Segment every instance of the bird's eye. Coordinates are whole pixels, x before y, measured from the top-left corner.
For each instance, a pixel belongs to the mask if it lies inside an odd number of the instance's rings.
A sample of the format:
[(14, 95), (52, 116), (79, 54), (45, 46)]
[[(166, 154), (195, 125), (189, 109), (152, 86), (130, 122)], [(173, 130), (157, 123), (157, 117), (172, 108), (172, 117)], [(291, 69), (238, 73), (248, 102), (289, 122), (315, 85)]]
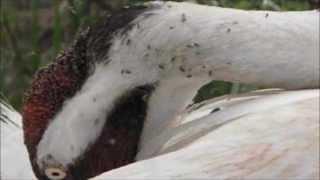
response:
[(51, 180), (61, 180), (65, 178), (66, 176), (66, 172), (58, 168), (47, 168), (45, 171), (45, 175)]

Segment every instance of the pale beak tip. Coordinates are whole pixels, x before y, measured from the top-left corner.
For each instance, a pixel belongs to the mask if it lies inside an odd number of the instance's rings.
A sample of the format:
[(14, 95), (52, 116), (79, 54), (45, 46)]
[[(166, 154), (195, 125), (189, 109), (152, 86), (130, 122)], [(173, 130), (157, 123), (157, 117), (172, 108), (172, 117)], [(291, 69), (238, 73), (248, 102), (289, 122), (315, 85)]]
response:
[(61, 180), (65, 178), (66, 176), (66, 172), (63, 170), (59, 168), (54, 167), (50, 167), (45, 169), (45, 174), (49, 179), (54, 180)]

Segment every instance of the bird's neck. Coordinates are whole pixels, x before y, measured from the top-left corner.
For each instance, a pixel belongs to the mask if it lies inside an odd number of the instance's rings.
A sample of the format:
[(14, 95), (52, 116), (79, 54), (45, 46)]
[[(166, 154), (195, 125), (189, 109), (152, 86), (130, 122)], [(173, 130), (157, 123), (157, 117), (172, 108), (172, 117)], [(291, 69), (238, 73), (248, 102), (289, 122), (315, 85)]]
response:
[[(96, 64), (94, 71), (74, 97), (64, 103), (61, 111), (54, 117), (54, 121), (48, 127), (38, 147), (38, 158), (52, 153), (62, 165), (67, 165), (80, 156), (86, 149), (90, 143), (94, 142), (101, 132), (108, 115), (116, 104), (117, 99), (131, 89), (143, 85), (158, 82), (154, 97), (151, 97), (150, 106), (154, 105), (147, 114), (151, 122), (162, 121), (161, 115), (155, 110), (159, 109), (164, 114), (169, 111), (169, 117), (165, 116), (166, 122), (172, 120), (179, 111), (186, 106), (187, 102), (196, 92), (199, 87), (210, 80), (220, 80), (258, 85), (266, 87), (274, 87), (295, 89), (304, 88), (319, 87), (319, 67), (318, 58), (319, 54), (318, 13), (314, 12), (286, 13), (258, 12), (251, 12), (194, 5), (190, 4), (164, 3), (159, 7), (139, 16), (132, 22), (129, 30), (125, 31), (125, 34), (115, 33), (110, 42), (111, 46), (107, 51), (107, 57), (111, 61), (106, 65), (102, 62)], [(167, 95), (176, 95), (181, 90), (180, 96), (172, 98), (178, 103), (171, 103), (175, 106), (168, 106), (170, 99)], [(180, 79), (178, 83), (172, 83), (176, 79)], [(65, 143), (60, 143), (62, 138)], [(301, 29), (301, 23), (305, 25)]]
[[(86, 81), (78, 92), (69, 100), (68, 100), (63, 104), (62, 111), (58, 112), (53, 121), (49, 125), (44, 134), (38, 146), (37, 155), (38, 159), (43, 159), (46, 155), (50, 154), (54, 155), (55, 160), (65, 167), (70, 164), (72, 164), (74, 160), (82, 155), (87, 149), (90, 144), (94, 143), (101, 132), (106, 122), (107, 117), (116, 104), (117, 100), (132, 88), (140, 85), (136, 79), (132, 79), (125, 74), (121, 74), (121, 69), (114, 67), (110, 70), (108, 66), (98, 65), (95, 69), (95, 71)], [(41, 162), (37, 163), (41, 166)]]

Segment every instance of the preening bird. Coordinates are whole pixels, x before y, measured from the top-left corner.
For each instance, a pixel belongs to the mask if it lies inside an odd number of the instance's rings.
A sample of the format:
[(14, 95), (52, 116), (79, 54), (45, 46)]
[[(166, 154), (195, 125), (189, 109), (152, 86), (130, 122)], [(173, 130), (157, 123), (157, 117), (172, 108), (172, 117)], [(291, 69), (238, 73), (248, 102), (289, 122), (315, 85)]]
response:
[[(152, 176), (184, 178), (191, 177), (297, 177), (314, 177), (319, 176), (318, 163), (313, 157), (319, 156), (315, 145), (319, 137), (314, 133), (319, 131), (317, 102), (319, 90), (310, 90), (291, 92), (283, 92), (271, 95), (240, 97), (233, 101), (225, 100), (211, 102), (206, 106), (213, 114), (197, 110), (190, 114), (186, 112), (199, 88), (212, 80), (220, 80), (250, 84), (267, 88), (280, 88), (293, 90), (319, 87), (319, 11), (288, 12), (247, 11), (173, 2), (155, 2), (145, 6), (126, 9), (112, 15), (99, 25), (89, 28), (79, 35), (73, 46), (60, 55), (52, 64), (38, 72), (27, 95), (23, 110), (23, 128), (25, 141), (34, 173), (40, 179), (86, 179), (139, 160), (148, 159), (107, 173), (100, 177), (148, 177)], [(229, 158), (231, 164), (226, 163), (224, 158)], [(294, 161), (295, 157), (301, 161)]]

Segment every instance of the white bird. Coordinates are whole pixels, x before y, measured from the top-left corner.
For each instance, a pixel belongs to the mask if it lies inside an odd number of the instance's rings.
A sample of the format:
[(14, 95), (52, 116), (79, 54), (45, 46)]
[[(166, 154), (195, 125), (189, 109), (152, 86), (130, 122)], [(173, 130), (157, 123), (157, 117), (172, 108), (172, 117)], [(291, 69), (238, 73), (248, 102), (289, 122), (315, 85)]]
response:
[(182, 114), (182, 121), (177, 125), (163, 129), (159, 135), (153, 138), (144, 151), (140, 151), (138, 155), (149, 156), (147, 160), (137, 162), (127, 166), (107, 172), (92, 179), (150, 179), (154, 178), (165, 179), (191, 179), (195, 178), (208, 179), (313, 179), (319, 179), (319, 90), (304, 90), (302, 91), (274, 91), (256, 92), (236, 97), (222, 97), (198, 104), (195, 107), (200, 109), (191, 109)]
[[(216, 178), (220, 179), (241, 178), (278, 178), (315, 179), (319, 178), (319, 90), (285, 91), (257, 91), (233, 97), (232, 95), (221, 97), (194, 105), (187, 109), (181, 114), (182, 120), (179, 125), (163, 129), (159, 136), (155, 137), (146, 151), (139, 151), (140, 155), (150, 156), (148, 160), (137, 159), (138, 162), (108, 172), (91, 179), (128, 179), (132, 178), (139, 179), (159, 178), (163, 179), (178, 178)], [(26, 149), (23, 143), (22, 130), (10, 122), (1, 121), (1, 179), (35, 179), (27, 155)], [(19, 114), (0, 105), (7, 117), (18, 123), (21, 118)]]
[[(191, 118), (192, 114), (183, 116), (188, 105), (201, 86), (212, 80), (220, 80), (245, 83), (265, 87), (273, 87), (289, 89), (319, 88), (319, 11), (293, 12), (246, 11), (197, 5), (188, 3), (156, 2), (147, 7), (131, 8), (111, 16), (102, 24), (89, 29), (79, 36), (73, 47), (58, 57), (54, 63), (38, 73), (27, 96), (23, 111), (24, 136), (33, 169), (39, 179), (85, 179), (139, 160), (154, 158), (136, 163), (120, 169), (108, 172), (103, 177), (112, 176), (116, 177), (136, 175), (139, 177), (157, 175), (164, 177), (257, 177), (282, 177), (282, 173), (298, 174), (302, 177), (315, 177), (319, 174), (313, 158), (317, 156), (315, 145), (304, 151), (304, 143), (315, 143), (319, 136), (309, 135), (319, 130), (316, 119), (318, 112), (314, 107), (318, 97), (318, 91), (285, 92), (272, 96), (267, 95), (251, 100), (237, 100), (231, 103), (223, 102), (212, 102), (210, 106), (222, 105), (220, 111), (200, 118)], [(219, 157), (234, 158), (229, 167)], [(279, 163), (262, 170), (267, 161)], [(302, 166), (292, 161), (293, 157), (301, 157)], [(292, 122), (297, 113), (301, 115), (301, 119)], [(200, 156), (204, 157), (206, 161), (194, 160)], [(279, 161), (270, 161), (277, 156), (281, 156)], [(154, 168), (149, 163), (161, 164)], [(301, 126), (310, 120), (310, 126)], [(287, 159), (294, 164), (285, 164)], [(167, 164), (178, 165), (175, 168)], [(218, 156), (211, 156), (213, 151)], [(284, 117), (279, 120), (274, 117)]]
[(21, 115), (8, 105), (0, 101), (0, 132), (1, 142), (0, 140), (1, 147), (1, 160), (0, 179), (6, 180), (7, 179), (19, 179), (23, 178), (30, 179), (36, 179), (32, 171), (30, 162), (28, 157), (28, 153), (26, 148), (23, 142), (23, 138), (22, 123)]

